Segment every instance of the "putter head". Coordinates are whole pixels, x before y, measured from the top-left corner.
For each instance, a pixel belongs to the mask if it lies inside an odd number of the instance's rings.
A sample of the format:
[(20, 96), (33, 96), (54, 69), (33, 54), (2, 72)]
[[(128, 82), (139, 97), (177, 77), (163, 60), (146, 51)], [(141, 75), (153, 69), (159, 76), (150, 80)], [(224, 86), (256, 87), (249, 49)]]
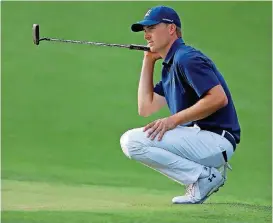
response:
[(32, 31), (33, 37), (33, 41), (35, 45), (39, 45), (40, 38), (39, 31), (39, 25), (37, 24), (33, 24)]

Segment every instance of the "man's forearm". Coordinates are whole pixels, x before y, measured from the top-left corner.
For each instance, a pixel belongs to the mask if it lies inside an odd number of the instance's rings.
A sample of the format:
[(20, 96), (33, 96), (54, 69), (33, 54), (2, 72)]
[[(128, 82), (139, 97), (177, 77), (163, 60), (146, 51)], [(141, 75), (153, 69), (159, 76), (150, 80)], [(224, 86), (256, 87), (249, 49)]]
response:
[(226, 102), (225, 98), (220, 98), (220, 99), (214, 96), (210, 95), (206, 95), (204, 98), (200, 99), (197, 103), (192, 106), (173, 115), (172, 118), (173, 120), (177, 125), (187, 123), (193, 121), (199, 120), (207, 117), (226, 105), (227, 102)]
[(138, 106), (139, 110), (146, 109), (144, 108), (148, 106), (152, 103), (153, 97), (153, 77), (154, 67), (155, 61), (149, 58), (145, 58), (144, 56), (141, 73), (138, 90)]

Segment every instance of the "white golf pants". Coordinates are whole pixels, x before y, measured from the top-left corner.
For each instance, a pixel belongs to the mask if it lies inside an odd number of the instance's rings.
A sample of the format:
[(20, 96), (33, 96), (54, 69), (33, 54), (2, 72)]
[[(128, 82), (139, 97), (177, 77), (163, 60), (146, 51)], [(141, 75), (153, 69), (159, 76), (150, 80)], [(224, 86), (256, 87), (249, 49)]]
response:
[(163, 174), (173, 180), (181, 184), (187, 185), (196, 182), (203, 170), (204, 166), (218, 168), (224, 165), (225, 161), (222, 152), (226, 151), (228, 161), (233, 154), (233, 146), (226, 138), (213, 132), (202, 130), (196, 125), (192, 127), (177, 126), (175, 129), (166, 131), (161, 141), (157, 141), (157, 137), (153, 140), (147, 137), (147, 131), (143, 133), (143, 128), (132, 129), (124, 133), (121, 137), (120, 141), (121, 147), (126, 156), (143, 164)]

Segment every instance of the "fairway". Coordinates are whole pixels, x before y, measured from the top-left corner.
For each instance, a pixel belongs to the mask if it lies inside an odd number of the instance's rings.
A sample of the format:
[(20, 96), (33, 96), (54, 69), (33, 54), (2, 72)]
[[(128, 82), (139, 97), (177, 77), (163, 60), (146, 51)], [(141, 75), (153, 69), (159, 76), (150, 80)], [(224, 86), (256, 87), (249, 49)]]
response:
[[(131, 24), (142, 19), (148, 8), (158, 5), (157, 2), (1, 2), (2, 61), (1, 65), (2, 125), (2, 190), (2, 223), (49, 223), (122, 222), (161, 223), (176, 222), (198, 223), (209, 222), (257, 223), (272, 222), (272, 168), (271, 121), (272, 45), (271, 2), (159, 2), (174, 8), (181, 17), (183, 38), (186, 43), (200, 49), (214, 61), (228, 83), (237, 111), (242, 130), (242, 139), (230, 163), (234, 171), (228, 171), (228, 179), (224, 187), (217, 193), (212, 196), (202, 205), (188, 205), (180, 206), (170, 204), (172, 197), (184, 194), (184, 187), (156, 172), (125, 157), (121, 150), (119, 140), (121, 135), (129, 129), (142, 126), (151, 121), (169, 115), (167, 108), (147, 118), (140, 117), (137, 113), (137, 90), (143, 52), (125, 49), (73, 44), (42, 42), (37, 46), (33, 45), (31, 29), (34, 23), (39, 24), (41, 36), (78, 40), (125, 44), (146, 44), (142, 33), (131, 33), (130, 28)], [(156, 64), (155, 81), (160, 79), (161, 61)]]
[[(3, 198), (5, 210), (3, 214), (4, 222), (14, 222), (20, 220), (20, 222), (62, 222), (66, 221), (73, 222), (152, 222), (180, 222), (180, 218), (185, 222), (230, 222), (231, 216), (233, 221), (238, 222), (270, 222), (271, 218), (271, 207), (268, 205), (261, 205), (262, 200), (251, 200), (242, 202), (231, 196), (219, 196), (211, 202), (201, 205), (193, 205), (175, 206), (166, 201), (171, 197), (173, 192), (179, 193), (179, 189), (174, 191), (128, 187), (93, 186), (87, 185), (73, 185), (54, 184), (31, 182), (33, 183), (19, 181), (5, 180), (3, 189)], [(18, 213), (13, 211), (18, 209)]]

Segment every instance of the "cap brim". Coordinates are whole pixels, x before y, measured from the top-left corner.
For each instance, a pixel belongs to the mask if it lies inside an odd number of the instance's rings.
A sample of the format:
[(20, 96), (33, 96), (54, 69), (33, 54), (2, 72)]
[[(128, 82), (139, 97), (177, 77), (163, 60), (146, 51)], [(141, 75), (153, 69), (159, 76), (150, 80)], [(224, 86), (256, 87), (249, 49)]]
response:
[(160, 23), (159, 21), (151, 20), (143, 20), (141, 21), (136, 23), (131, 26), (131, 29), (134, 33), (135, 32), (143, 31), (144, 30), (144, 26), (156, 25), (156, 24)]

